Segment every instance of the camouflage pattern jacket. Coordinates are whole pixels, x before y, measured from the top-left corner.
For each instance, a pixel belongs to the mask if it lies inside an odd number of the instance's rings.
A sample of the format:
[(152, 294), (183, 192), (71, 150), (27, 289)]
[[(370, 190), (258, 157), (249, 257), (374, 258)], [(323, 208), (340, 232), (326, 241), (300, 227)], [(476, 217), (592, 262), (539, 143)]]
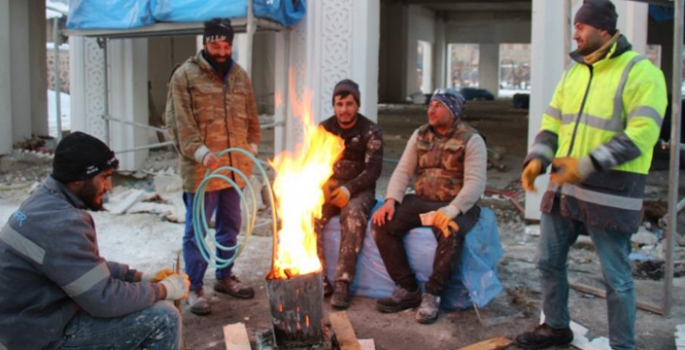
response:
[[(250, 144), (259, 144), (261, 136), (259, 121), (251, 83), (247, 74), (235, 61), (223, 80), (219, 78), (200, 51), (195, 57), (191, 57), (174, 72), (170, 80), (166, 114), (168, 132), (179, 153), (181, 175), (183, 179), (183, 191), (191, 193), (195, 193), (207, 170), (202, 163), (204, 156), (211, 151), (217, 153), (229, 148), (241, 148), (251, 152)], [(246, 155), (236, 152), (232, 152), (221, 157), (222, 165), (235, 167), (248, 177), (251, 173), (252, 161)], [(213, 179), (204, 189), (209, 192), (228, 188), (232, 185), (224, 180)], [(246, 183), (242, 177), (229, 171), (222, 173), (235, 181), (241, 189)]]
[(464, 122), (457, 122), (443, 137), (438, 136), (428, 124), (419, 128), (417, 141), (418, 163), (415, 184), (416, 194), (421, 198), (432, 201), (451, 201), (461, 191), (464, 181), (464, 165), (466, 146), (469, 139), (478, 132)]
[(350, 192), (351, 196), (367, 190), (375, 191), (376, 182), (382, 172), (383, 150), (382, 131), (379, 126), (359, 113), (356, 124), (351, 129), (341, 129), (334, 115), (320, 123), (327, 131), (344, 139), (345, 149), (341, 158), (334, 165), (334, 173), (331, 178), (338, 181), (340, 185), (344, 185)]

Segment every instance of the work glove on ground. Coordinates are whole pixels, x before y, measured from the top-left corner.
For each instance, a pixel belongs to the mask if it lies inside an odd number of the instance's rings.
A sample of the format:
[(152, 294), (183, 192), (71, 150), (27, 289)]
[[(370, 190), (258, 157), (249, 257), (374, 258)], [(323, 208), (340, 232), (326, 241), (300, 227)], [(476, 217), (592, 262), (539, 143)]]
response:
[(142, 281), (154, 283), (158, 283), (163, 280), (167, 277), (176, 274), (170, 269), (166, 268), (159, 271), (155, 273), (149, 272), (143, 272), (142, 275)]
[(583, 180), (594, 171), (594, 167), (590, 158), (590, 157), (577, 158), (569, 157), (563, 157), (559, 158), (552, 159), (553, 171), (550, 176), (550, 180), (554, 183), (560, 186), (564, 184), (574, 184)]
[(167, 277), (159, 283), (164, 286), (166, 291), (166, 295), (165, 300), (185, 300), (188, 296), (190, 283), (187, 274), (183, 274), (179, 275), (172, 275)]
[(450, 228), (457, 232), (459, 228), (454, 219), (460, 214), (460, 210), (456, 207), (450, 204), (439, 209), (435, 214), (434, 219), (433, 226), (441, 230), (444, 236), (447, 237), (450, 235), (449, 227)]
[(542, 162), (538, 159), (531, 159), (525, 167), (521, 175), (521, 180), (523, 189), (528, 192), (538, 192), (534, 184), (536, 177), (542, 173)]
[(330, 203), (336, 206), (341, 208), (345, 207), (348, 203), (351, 195), (349, 190), (344, 186), (340, 186), (331, 192)]

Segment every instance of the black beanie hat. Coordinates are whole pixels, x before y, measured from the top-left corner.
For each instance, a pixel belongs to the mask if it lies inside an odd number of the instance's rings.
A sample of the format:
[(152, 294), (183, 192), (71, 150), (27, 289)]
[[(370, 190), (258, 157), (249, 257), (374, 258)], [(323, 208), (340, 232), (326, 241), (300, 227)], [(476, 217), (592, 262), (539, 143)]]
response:
[(108, 169), (117, 169), (119, 162), (115, 156), (113, 151), (104, 143), (98, 139), (85, 133), (79, 132), (74, 132), (63, 138), (59, 143), (56, 148), (53, 160), (53, 170), (52, 177), (63, 183), (81, 180), (87, 180)]
[(234, 31), (232, 27), (230, 19), (226, 18), (214, 18), (204, 23), (203, 44), (222, 40), (232, 44), (234, 36)]
[(575, 16), (574, 23), (582, 23), (587, 24), (599, 29), (604, 29), (612, 35), (616, 32), (616, 27), (618, 15), (616, 11), (615, 6), (610, 0), (584, 0), (583, 4), (576, 14)]
[(335, 104), (335, 96), (343, 92), (347, 92), (351, 94), (354, 98), (358, 106), (360, 106), (360, 97), (359, 88), (358, 84), (353, 81), (349, 79), (343, 79), (335, 85), (332, 98), (332, 103)]

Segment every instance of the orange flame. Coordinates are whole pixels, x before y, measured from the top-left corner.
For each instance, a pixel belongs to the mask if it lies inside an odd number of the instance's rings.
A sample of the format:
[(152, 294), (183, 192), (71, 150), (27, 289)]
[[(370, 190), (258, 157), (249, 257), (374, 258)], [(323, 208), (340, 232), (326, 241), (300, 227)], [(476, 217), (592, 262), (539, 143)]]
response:
[(324, 128), (313, 123), (310, 110), (311, 92), (305, 92), (302, 104), (295, 100), (294, 86), (290, 86), (290, 94), (294, 115), (300, 117), (304, 133), (303, 141), (297, 145), (293, 153), (285, 151), (278, 155), (271, 164), (277, 173), (273, 187), (276, 200), (277, 213), (281, 223), (278, 238), (271, 278), (285, 279), (294, 276), (320, 271), (322, 267), (317, 255), (317, 243), (313, 219), (321, 217), (321, 209), (324, 202), (322, 187), (333, 173), (333, 165), (341, 155), (344, 148), (342, 139), (328, 132)]

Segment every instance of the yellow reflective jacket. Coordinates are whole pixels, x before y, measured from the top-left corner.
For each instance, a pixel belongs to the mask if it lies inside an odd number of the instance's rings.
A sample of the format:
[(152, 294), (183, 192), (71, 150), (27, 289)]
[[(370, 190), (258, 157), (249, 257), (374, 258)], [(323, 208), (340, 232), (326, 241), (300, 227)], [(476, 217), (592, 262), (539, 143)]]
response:
[(564, 74), (542, 119), (541, 129), (526, 159), (526, 163), (533, 158), (540, 159), (546, 167), (554, 157), (590, 157), (595, 171), (578, 184), (568, 184), (560, 187), (551, 183), (542, 200), (541, 208), (542, 212), (550, 212), (558, 203), (561, 215), (584, 222), (590, 226), (630, 233), (636, 232), (640, 223), (645, 183), (651, 162), (653, 149), (658, 137), (667, 102), (666, 86), (663, 73), (648, 60), (632, 50), (629, 42), (623, 36), (613, 45), (605, 58), (591, 65), (585, 64), (580, 56), (575, 52), (570, 55), (576, 62)]

